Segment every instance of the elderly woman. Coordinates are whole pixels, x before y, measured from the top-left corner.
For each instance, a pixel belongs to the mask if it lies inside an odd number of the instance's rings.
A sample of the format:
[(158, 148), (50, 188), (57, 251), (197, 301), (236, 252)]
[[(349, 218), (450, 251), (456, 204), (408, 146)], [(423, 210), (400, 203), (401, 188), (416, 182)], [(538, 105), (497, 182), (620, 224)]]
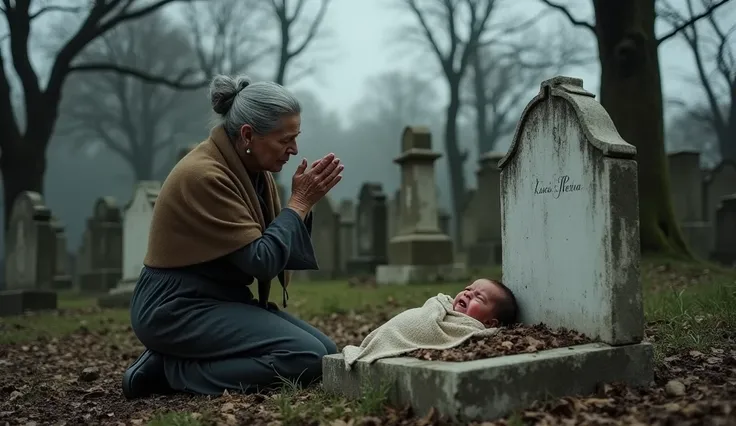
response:
[[(125, 372), (122, 385), (125, 397), (129, 399), (176, 391), (215, 395), (226, 391), (255, 391), (287, 379), (309, 383), (321, 377), (321, 357), (338, 352), (335, 344), (319, 330), (283, 311), (267, 300), (270, 281), (277, 277), (283, 289), (283, 300), (286, 305), (289, 270), (318, 269), (311, 241), (311, 208), (341, 180), (342, 164), (332, 153), (309, 166), (304, 158), (293, 175), (291, 194), (286, 206), (282, 210), (272, 172), (279, 172), (291, 156), (298, 154), (296, 139), (300, 132), (300, 103), (284, 87), (270, 82), (250, 83), (247, 77), (216, 76), (211, 84), (210, 93), (213, 108), (220, 118), (210, 135), (176, 165), (165, 182), (156, 201), (144, 264), (132, 298), (130, 311), (133, 331), (147, 349)], [(258, 300), (248, 287), (258, 281)]]

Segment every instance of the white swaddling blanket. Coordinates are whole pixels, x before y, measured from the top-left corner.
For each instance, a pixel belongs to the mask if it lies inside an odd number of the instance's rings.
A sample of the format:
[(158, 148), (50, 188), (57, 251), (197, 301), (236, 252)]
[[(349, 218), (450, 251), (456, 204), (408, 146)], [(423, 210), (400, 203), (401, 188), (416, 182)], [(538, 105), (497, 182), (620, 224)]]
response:
[(370, 333), (363, 341), (359, 347), (350, 345), (343, 348), (343, 353), (347, 371), (358, 359), (371, 363), (379, 359), (399, 356), (417, 349), (434, 349), (441, 350), (456, 347), (472, 337), (477, 336), (483, 337), (495, 334), (499, 328), (487, 328), (479, 321), (464, 314), (454, 311), (452, 305), (453, 299), (449, 296), (441, 293), (436, 296), (429, 298), (422, 307), (407, 310), (397, 315)]

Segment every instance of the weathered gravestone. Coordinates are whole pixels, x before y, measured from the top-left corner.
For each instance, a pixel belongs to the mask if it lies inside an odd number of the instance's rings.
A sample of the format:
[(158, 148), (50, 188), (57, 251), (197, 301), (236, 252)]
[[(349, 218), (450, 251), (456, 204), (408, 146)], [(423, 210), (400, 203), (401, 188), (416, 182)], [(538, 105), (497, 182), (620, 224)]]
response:
[(339, 241), (340, 247), (340, 272), (343, 276), (347, 274), (347, 267), (348, 261), (354, 257), (356, 253), (355, 242), (355, 217), (356, 213), (354, 204), (352, 200), (347, 199), (341, 201), (339, 208), (340, 228)]
[(366, 182), (360, 187), (356, 217), (356, 256), (349, 261), (347, 266), (349, 275), (368, 276), (374, 276), (377, 265), (386, 264), (387, 250), (387, 198), (380, 183)]
[(320, 270), (308, 271), (309, 279), (328, 280), (337, 278), (339, 272), (340, 256), (340, 219), (338, 214), (335, 210), (329, 197), (325, 196), (313, 207), (312, 237), (312, 241)]
[(729, 160), (721, 162), (718, 166), (706, 173), (703, 186), (705, 195), (704, 206), (704, 217), (711, 225), (712, 234), (711, 241), (715, 242), (718, 237), (718, 231), (715, 226), (716, 220), (716, 215), (722, 199), (736, 193), (736, 163)]
[(621, 139), (607, 113), (583, 87), (580, 79), (558, 77), (542, 83), (540, 94), (532, 100), (523, 113), (509, 152), (501, 162), (503, 267), (504, 281), (516, 294), (525, 324), (543, 322), (552, 328), (567, 327), (584, 332), (599, 343), (465, 362), (424, 361), (412, 358), (393, 358), (381, 360), (372, 365), (359, 361), (347, 372), (341, 354), (324, 357), (324, 389), (354, 398), (359, 397), (364, 386), (390, 385), (388, 395), (390, 401), (399, 405), (410, 404), (419, 416), (433, 408), (456, 421), (490, 420), (528, 406), (536, 400), (591, 393), (602, 383), (614, 381), (646, 386), (653, 378), (652, 345), (642, 342), (643, 326), (641, 287), (639, 280), (639, 238), (636, 149)]
[(704, 259), (709, 258), (713, 249), (713, 225), (705, 219), (703, 210), (704, 198), (703, 189), (704, 174), (700, 166), (700, 152), (682, 151), (668, 154), (668, 164), (670, 183), (670, 190), (672, 198), (674, 212), (686, 242), (695, 254)]
[(95, 203), (92, 216), (88, 219), (81, 247), (77, 258), (79, 267), (77, 277), (79, 291), (84, 292), (95, 293), (106, 292), (115, 287), (122, 277), (122, 219), (120, 209), (113, 197), (99, 197)]
[(503, 157), (503, 153), (487, 152), (480, 157), (479, 164), (479, 169), (477, 173), (478, 189), (470, 207), (471, 211), (471, 219), (474, 223), (475, 234), (474, 242), (468, 246), (467, 255), (468, 266), (472, 268), (485, 267), (500, 264), (502, 255), (501, 241), (500, 172), (498, 163)]
[(388, 247), (388, 264), (379, 266), (376, 271), (376, 281), (380, 284), (394, 284), (423, 283), (446, 280), (459, 272), (455, 271), (452, 240), (440, 230), (438, 220), (437, 188), (435, 184), (434, 163), (442, 155), (432, 150), (431, 135), (429, 129), (422, 127), (407, 127), (402, 134), (402, 154), (393, 161), (400, 165), (402, 174), (397, 233), (390, 239)]
[(55, 236), (55, 261), (54, 276), (52, 282), (52, 288), (55, 290), (68, 290), (72, 288), (73, 284), (69, 259), (69, 254), (67, 250), (67, 241), (65, 231), (65, 226), (57, 219), (52, 217), (51, 222), (51, 226)]
[(716, 213), (715, 226), (717, 232), (714, 257), (715, 260), (731, 267), (736, 267), (736, 192), (732, 195), (721, 198), (721, 203)]
[(141, 181), (136, 185), (131, 201), (125, 210), (123, 221), (123, 265), (122, 278), (116, 287), (110, 290), (109, 295), (98, 298), (98, 304), (103, 307), (127, 307), (143, 266), (143, 261), (147, 251), (148, 239), (152, 218), (154, 205), (160, 191), (161, 183), (157, 181)]
[(56, 235), (51, 224), (51, 211), (45, 206), (42, 196), (35, 192), (26, 191), (19, 194), (13, 205), (6, 240), (5, 277), (6, 289), (0, 292), (0, 316), (19, 315), (26, 311), (54, 309), (57, 307), (57, 293), (52, 289), (56, 266)]

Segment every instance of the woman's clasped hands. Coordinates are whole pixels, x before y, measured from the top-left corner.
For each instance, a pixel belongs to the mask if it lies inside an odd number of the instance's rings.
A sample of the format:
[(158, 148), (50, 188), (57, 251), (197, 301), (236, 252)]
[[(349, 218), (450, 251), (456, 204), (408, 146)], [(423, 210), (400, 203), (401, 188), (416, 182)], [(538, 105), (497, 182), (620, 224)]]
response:
[(288, 203), (288, 207), (293, 209), (303, 218), (342, 178), (342, 173), (344, 166), (339, 159), (332, 152), (324, 157), (313, 162), (309, 169), (307, 167), (308, 164), (306, 159), (302, 159), (292, 179), (291, 196)]

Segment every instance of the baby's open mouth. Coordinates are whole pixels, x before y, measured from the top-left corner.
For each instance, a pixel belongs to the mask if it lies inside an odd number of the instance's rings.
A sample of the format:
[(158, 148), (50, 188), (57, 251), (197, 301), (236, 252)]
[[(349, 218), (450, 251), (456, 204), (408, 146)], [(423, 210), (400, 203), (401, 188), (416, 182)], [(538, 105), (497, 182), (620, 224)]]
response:
[(458, 305), (463, 308), (467, 308), (466, 302), (464, 300), (460, 299), (459, 301), (458, 299)]

